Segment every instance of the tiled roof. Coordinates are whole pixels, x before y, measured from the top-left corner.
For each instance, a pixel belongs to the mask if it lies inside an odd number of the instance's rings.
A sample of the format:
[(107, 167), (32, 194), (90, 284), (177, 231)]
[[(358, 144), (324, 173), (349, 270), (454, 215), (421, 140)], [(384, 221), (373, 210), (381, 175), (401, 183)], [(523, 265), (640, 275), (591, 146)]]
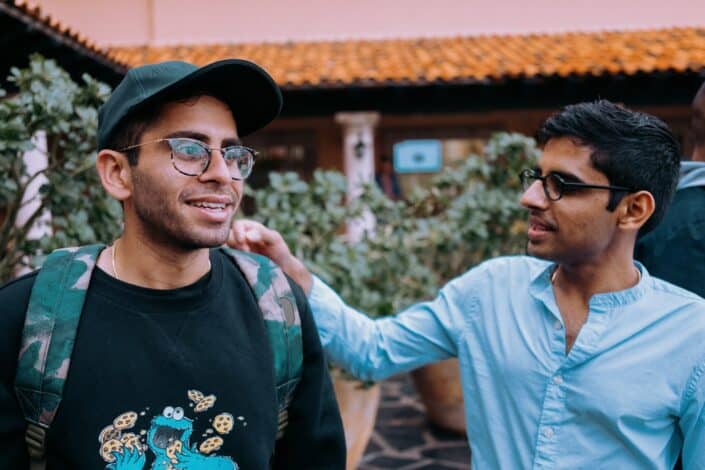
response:
[(252, 60), (267, 69), (281, 85), (287, 88), (398, 85), (421, 85), (431, 83), (466, 83), (489, 82), (507, 78), (528, 78), (540, 76), (575, 76), (649, 73), (661, 71), (685, 72), (705, 70), (705, 26), (696, 28), (678, 28), (632, 31), (461, 37), (442, 38), (241, 44), (224, 44), (113, 48), (116, 57), (132, 66), (166, 60), (184, 60), (201, 65), (220, 59), (234, 57)]
[(100, 47), (84, 35), (47, 14), (43, 13), (39, 7), (26, 0), (0, 0), (0, 12), (16, 17), (54, 37), (58, 40), (97, 59), (110, 65), (117, 70), (126, 71), (128, 64), (119, 60), (110, 50)]

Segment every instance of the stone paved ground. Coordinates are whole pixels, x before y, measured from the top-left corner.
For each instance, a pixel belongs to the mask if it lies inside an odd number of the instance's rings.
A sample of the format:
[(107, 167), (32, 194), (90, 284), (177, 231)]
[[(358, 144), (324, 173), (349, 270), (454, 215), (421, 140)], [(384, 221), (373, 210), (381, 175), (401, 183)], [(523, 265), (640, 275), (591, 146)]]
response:
[(470, 451), (465, 436), (451, 433), (434, 428), (427, 422), (423, 413), (423, 406), (419, 401), (409, 376), (405, 374), (391, 378), (381, 384), (382, 396), (374, 432), (358, 470), (379, 470), (384, 469), (407, 470), (427, 469), (431, 470), (470, 469)]

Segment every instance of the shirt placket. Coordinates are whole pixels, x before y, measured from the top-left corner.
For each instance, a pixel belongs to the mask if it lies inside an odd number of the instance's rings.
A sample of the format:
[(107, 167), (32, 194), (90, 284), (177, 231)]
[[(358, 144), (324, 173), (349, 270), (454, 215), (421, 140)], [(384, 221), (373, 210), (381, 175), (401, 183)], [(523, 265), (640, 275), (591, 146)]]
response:
[(533, 464), (533, 469), (554, 469), (559, 463), (557, 459), (565, 449), (561, 449), (560, 438), (561, 428), (566, 421), (568, 412), (565, 405), (566, 393), (566, 382), (569, 378), (570, 370), (583, 363), (594, 355), (598, 339), (604, 329), (607, 318), (602, 309), (595, 309), (591, 308), (588, 316), (588, 320), (582, 328), (569, 354), (565, 356), (565, 331), (562, 321), (556, 318), (556, 314), (560, 316), (557, 310), (553, 312), (552, 327), (550, 337), (552, 353), (556, 359), (557, 366), (547, 378), (539, 425)]

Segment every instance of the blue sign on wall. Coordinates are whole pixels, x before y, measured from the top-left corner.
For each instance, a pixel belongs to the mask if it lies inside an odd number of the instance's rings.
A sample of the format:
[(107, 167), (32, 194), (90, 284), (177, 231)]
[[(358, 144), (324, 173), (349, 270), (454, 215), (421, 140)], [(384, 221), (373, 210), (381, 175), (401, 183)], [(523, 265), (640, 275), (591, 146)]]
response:
[(397, 173), (425, 173), (438, 172), (442, 167), (442, 143), (438, 140), (408, 140), (400, 142), (394, 145), (393, 150), (393, 154), (394, 168)]

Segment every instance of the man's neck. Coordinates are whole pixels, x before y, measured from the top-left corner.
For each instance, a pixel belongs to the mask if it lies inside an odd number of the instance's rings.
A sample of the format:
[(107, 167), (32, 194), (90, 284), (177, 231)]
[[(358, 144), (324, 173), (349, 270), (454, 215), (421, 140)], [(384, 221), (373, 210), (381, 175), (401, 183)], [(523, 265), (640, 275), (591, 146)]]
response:
[(589, 302), (594, 294), (624, 290), (637, 284), (641, 275), (634, 265), (631, 258), (619, 262), (609, 262), (594, 264), (582, 264), (578, 265), (564, 264), (559, 264), (551, 277), (555, 299), (565, 326), (566, 344), (566, 354), (569, 353), (589, 315)]
[(691, 156), (692, 161), (703, 162), (705, 162), (705, 146), (701, 146), (699, 147), (695, 147)]
[(560, 290), (565, 295), (582, 299), (586, 305), (594, 294), (622, 291), (637, 284), (640, 274), (630, 257), (629, 259), (618, 263), (572, 265), (568, 264), (559, 264), (552, 276), (552, 281), (554, 288)]
[(98, 261), (98, 266), (121, 281), (143, 287), (155, 289), (173, 289), (189, 285), (197, 281), (210, 270), (209, 248), (182, 250), (158, 244), (140, 237), (123, 234), (112, 246), (103, 251)]

